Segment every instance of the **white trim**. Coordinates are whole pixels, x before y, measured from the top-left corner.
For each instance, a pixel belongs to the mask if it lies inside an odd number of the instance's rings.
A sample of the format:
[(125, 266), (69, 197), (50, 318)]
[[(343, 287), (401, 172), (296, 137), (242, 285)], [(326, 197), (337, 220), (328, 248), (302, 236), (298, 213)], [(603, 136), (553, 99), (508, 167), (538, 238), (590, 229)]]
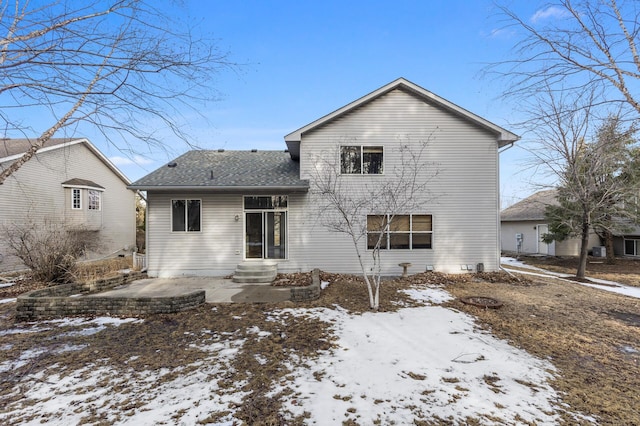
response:
[[(82, 210), (83, 206), (82, 205), (82, 200), (83, 196), (81, 188), (71, 188), (71, 209), (74, 210)], [(75, 199), (74, 194), (76, 190), (78, 191), (79, 195), (79, 207), (75, 207), (74, 203)]]
[(62, 186), (65, 188), (81, 189), (92, 190), (103, 192), (105, 191), (105, 188), (91, 186), (83, 185), (63, 184)]
[[(340, 144), (338, 148), (338, 162), (340, 169), (340, 176), (384, 176), (385, 174), (386, 166), (385, 145), (354, 144)], [(342, 173), (342, 147), (360, 147), (360, 173)], [(382, 153), (383, 157), (382, 164), (382, 173), (364, 173), (364, 147), (369, 148), (382, 148)]]

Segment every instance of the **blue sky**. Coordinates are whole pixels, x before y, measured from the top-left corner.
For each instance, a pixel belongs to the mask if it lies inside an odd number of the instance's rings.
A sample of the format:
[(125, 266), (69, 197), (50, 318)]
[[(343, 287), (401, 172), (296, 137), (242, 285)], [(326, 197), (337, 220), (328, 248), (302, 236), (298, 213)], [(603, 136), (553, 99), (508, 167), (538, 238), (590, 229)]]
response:
[[(211, 82), (220, 92), (220, 99), (202, 111), (207, 120), (195, 116), (188, 124), (195, 143), (203, 148), (248, 149), (285, 149), (284, 135), (398, 78), (403, 77), (499, 125), (511, 129), (510, 123), (517, 121), (513, 107), (498, 99), (502, 83), (482, 76), (483, 65), (507, 58), (515, 40), (513, 30), (505, 30), (493, 2), (488, 0), (356, 1), (225, 1), (185, 0), (179, 11), (181, 18), (198, 25), (218, 40), (219, 47), (230, 52), (230, 59), (242, 65), (235, 71), (226, 71), (212, 77)], [(522, 170), (523, 148), (515, 147), (501, 155), (501, 189), (505, 206), (536, 191), (528, 183), (531, 176)], [(134, 181), (189, 149), (184, 144), (169, 140), (170, 152), (149, 152), (134, 165), (113, 147), (105, 146), (98, 136), (88, 136)], [(531, 17), (542, 8), (542, 3), (523, 1), (509, 4), (522, 16)]]

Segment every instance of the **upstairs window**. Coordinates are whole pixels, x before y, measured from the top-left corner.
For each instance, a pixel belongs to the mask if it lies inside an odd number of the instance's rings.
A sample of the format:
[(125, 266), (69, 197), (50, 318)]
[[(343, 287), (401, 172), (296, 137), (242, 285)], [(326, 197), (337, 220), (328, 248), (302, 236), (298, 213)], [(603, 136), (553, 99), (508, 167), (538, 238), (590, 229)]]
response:
[(88, 190), (88, 209), (90, 210), (94, 210), (99, 211), (101, 208), (101, 192), (96, 190), (90, 190), (92, 189)]
[(340, 146), (341, 174), (383, 174), (383, 146)]
[(373, 250), (380, 240), (380, 249), (432, 249), (432, 215), (412, 215), (367, 215), (367, 248)]
[(201, 200), (180, 199), (178, 200), (172, 200), (172, 232), (199, 232), (201, 229)]

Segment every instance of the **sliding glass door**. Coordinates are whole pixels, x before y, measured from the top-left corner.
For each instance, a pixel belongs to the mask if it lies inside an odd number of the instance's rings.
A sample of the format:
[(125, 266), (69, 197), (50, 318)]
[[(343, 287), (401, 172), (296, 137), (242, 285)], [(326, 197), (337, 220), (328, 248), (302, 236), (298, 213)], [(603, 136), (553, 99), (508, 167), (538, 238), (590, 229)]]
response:
[(245, 197), (245, 255), (247, 259), (285, 259), (287, 254), (286, 249), (287, 222), (286, 217), (286, 196), (279, 196), (275, 197)]

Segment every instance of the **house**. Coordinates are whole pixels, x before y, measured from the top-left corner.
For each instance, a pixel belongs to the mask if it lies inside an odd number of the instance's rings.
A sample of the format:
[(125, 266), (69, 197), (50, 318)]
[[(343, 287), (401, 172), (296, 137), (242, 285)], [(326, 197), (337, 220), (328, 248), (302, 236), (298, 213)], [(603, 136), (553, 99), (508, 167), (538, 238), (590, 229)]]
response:
[[(232, 273), (240, 264), (266, 262), (275, 263), (280, 272), (308, 271), (314, 268), (340, 273), (358, 273), (360, 269), (352, 241), (346, 235), (329, 231), (320, 220), (326, 213), (314, 194), (315, 167), (319, 158), (347, 158), (348, 165), (339, 177), (352, 192), (366, 185), (384, 184), (402, 164), (401, 150), (426, 140), (430, 141), (421, 175), (431, 175), (436, 167), (438, 172), (429, 189), (432, 194), (420, 208), (397, 216), (397, 226), (384, 235), (384, 248), (381, 252), (381, 271), (387, 275), (400, 275), (399, 263), (410, 263), (410, 274), (430, 270), (449, 272), (475, 271), (479, 267), (493, 272), (499, 268), (500, 244), (499, 234), (498, 149), (517, 141), (516, 135), (404, 79), (400, 78), (286, 135), (287, 150), (279, 151), (190, 151), (132, 184), (129, 188), (147, 192), (147, 265), (150, 276), (223, 275)], [(365, 238), (359, 241), (365, 265), (370, 266), (370, 251)], [(371, 211), (357, 219), (365, 226), (369, 215), (384, 215), (385, 211)]]
[[(130, 182), (89, 140), (83, 138), (73, 139), (51, 139), (30, 160), (8, 178), (0, 187), (0, 226), (5, 229), (16, 224), (41, 223), (48, 221), (62, 223), (70, 229), (93, 232), (100, 248), (95, 252), (87, 254), (87, 259), (132, 252), (135, 247), (135, 193), (127, 188)], [(8, 167), (14, 160), (19, 158), (32, 145), (28, 139), (2, 139), (0, 143), (0, 168)], [(0, 270), (6, 271), (22, 267), (20, 260), (12, 256), (7, 246), (6, 233), (0, 234)]]
[[(578, 256), (580, 252), (581, 238), (573, 237), (560, 242), (545, 243), (542, 239), (544, 234), (549, 233), (549, 228), (545, 214), (545, 210), (548, 205), (557, 205), (557, 190), (552, 189), (537, 192), (505, 209), (500, 213), (501, 227), (501, 251), (528, 254), (537, 254), (563, 256)], [(589, 241), (589, 247), (600, 246), (600, 241), (596, 233), (591, 233)]]

